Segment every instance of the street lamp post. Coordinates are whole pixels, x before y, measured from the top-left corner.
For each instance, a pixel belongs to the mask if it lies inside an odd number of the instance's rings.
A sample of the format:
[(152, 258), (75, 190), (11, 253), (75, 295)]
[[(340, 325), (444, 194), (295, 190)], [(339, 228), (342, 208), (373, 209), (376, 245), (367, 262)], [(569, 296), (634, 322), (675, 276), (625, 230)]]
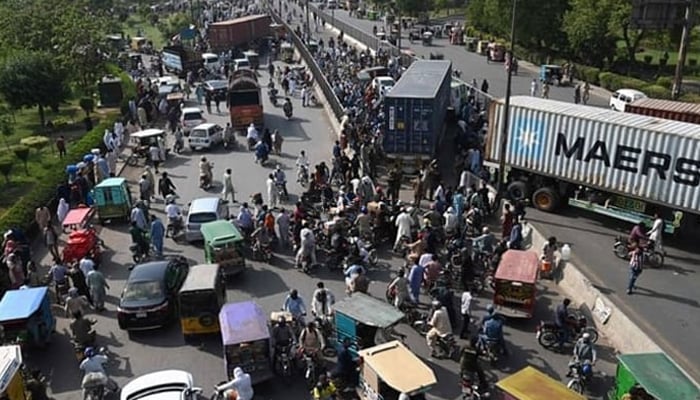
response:
[(510, 64), (507, 69), (507, 80), (503, 116), (503, 124), (500, 148), (500, 153), (498, 177), (499, 177), (498, 188), (498, 195), (502, 198), (504, 197), (505, 187), (505, 160), (507, 152), (509, 129), (509, 112), (511, 92), (512, 76), (512, 67), (514, 58), (515, 30), (517, 0), (512, 0), (511, 42), (510, 57)]

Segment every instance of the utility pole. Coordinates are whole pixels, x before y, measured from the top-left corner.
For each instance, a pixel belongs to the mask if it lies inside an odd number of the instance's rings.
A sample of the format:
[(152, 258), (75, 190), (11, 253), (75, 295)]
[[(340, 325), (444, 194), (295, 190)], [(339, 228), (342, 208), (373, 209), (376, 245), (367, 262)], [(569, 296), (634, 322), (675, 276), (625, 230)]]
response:
[(512, 76), (512, 65), (515, 58), (514, 54), (515, 36), (516, 12), (517, 0), (512, 0), (511, 42), (510, 49), (510, 55), (511, 59), (509, 68), (506, 69), (507, 73), (507, 81), (505, 97), (505, 101), (503, 115), (503, 124), (501, 140), (499, 167), (498, 175), (499, 179), (498, 186), (498, 194), (499, 198), (503, 198), (505, 193), (505, 180), (506, 176), (505, 171), (505, 160), (507, 155), (507, 151), (509, 131), (509, 112), (511, 92)]
[(672, 92), (672, 96), (674, 100), (680, 96), (682, 87), (683, 71), (685, 65), (691, 33), (694, 21), (693, 22), (694, 6), (695, 0), (689, 0), (686, 5), (683, 28), (675, 73)]
[(306, 27), (305, 32), (306, 36), (306, 40), (309, 41), (311, 37), (310, 30), (310, 22), (309, 13), (310, 15), (309, 8), (309, 0), (306, 0), (305, 5), (305, 13)]

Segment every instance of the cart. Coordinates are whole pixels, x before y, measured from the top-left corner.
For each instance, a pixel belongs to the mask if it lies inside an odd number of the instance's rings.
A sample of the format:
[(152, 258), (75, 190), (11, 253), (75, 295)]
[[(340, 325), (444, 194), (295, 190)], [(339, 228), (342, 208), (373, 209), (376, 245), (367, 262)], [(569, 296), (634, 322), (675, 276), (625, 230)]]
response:
[(641, 353), (639, 354), (631, 354), (617, 355), (618, 363), (615, 380), (615, 384), (608, 394), (608, 400), (622, 400), (626, 394), (637, 395), (633, 399), (674, 400), (679, 399), (700, 400), (700, 390), (665, 353)]
[(62, 224), (64, 230), (74, 230), (83, 229), (87, 228), (91, 220), (95, 213), (95, 209), (91, 207), (84, 206), (72, 209), (67, 213), (64, 219)]

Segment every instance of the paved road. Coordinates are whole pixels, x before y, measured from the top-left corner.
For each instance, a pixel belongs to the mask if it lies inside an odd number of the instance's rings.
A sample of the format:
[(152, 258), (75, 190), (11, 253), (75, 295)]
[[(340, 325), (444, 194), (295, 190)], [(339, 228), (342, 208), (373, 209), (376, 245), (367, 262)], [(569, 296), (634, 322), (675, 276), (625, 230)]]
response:
[[(216, 338), (193, 345), (185, 345), (177, 324), (165, 329), (128, 335), (117, 328), (115, 316), (118, 299), (128, 273), (130, 258), (127, 249), (130, 241), (124, 225), (108, 225), (102, 229), (101, 235), (108, 247), (103, 268), (111, 286), (107, 303), (107, 311), (97, 317), (98, 344), (107, 346), (119, 356), (118, 365), (109, 371), (121, 385), (142, 374), (165, 368), (179, 368), (193, 372), (197, 384), (207, 390), (224, 378), (221, 346)], [(340, 275), (321, 270), (311, 278), (293, 269), (290, 254), (277, 254), (272, 266), (252, 262), (250, 267), (228, 290), (228, 301), (238, 301), (253, 298), (268, 311), (277, 310), (289, 288), (297, 288), (307, 301), (318, 280), (324, 280), (337, 297), (342, 297), (343, 284)], [(490, 375), (494, 380), (527, 365), (534, 365), (555, 378), (563, 380), (568, 357), (540, 349), (534, 337), (536, 321), (542, 318), (549, 318), (551, 305), (561, 300), (559, 296), (549, 285), (542, 285), (536, 320), (510, 323), (505, 332), (513, 355)], [(303, 109), (295, 99), (295, 117), (290, 123), (283, 119), (280, 108), (274, 108), (266, 102), (266, 125), (280, 130), (285, 136), (284, 154), (274, 159), (291, 174), (295, 155), (302, 149), (306, 149), (313, 163), (325, 159), (330, 150), (330, 128), (322, 109)], [(78, 399), (79, 373), (66, 332), (68, 322), (55, 307), (58, 318), (58, 333), (48, 351), (28, 354), (27, 363), (40, 367), (49, 379), (51, 392), (59, 400)], [(246, 199), (250, 193), (261, 191), (263, 180), (269, 170), (253, 163), (253, 155), (247, 152), (215, 150), (206, 154), (215, 164), (215, 179), (219, 180), (225, 167), (232, 167), (239, 199)], [(164, 164), (177, 187), (183, 203), (204, 195), (216, 195), (215, 190), (205, 193), (197, 187), (199, 154), (187, 152), (172, 157)], [(398, 329), (410, 335), (407, 344), (435, 370), (440, 382), (430, 399), (454, 399), (459, 396), (455, 362), (428, 359), (425, 342), (405, 325)], [(276, 380), (258, 389), (259, 399), (295, 400), (308, 398), (304, 388), (298, 384), (287, 386)], [(599, 351), (601, 360), (597, 366), (599, 374), (592, 390), (593, 398), (602, 398), (603, 391), (611, 384), (610, 375), (614, 371), (612, 350), (602, 342)], [(193, 245), (179, 245), (167, 239), (166, 254), (180, 254), (195, 262), (203, 262), (203, 249)], [(372, 274), (371, 292), (380, 298), (393, 271), (387, 270)], [(123, 174), (134, 182), (141, 170), (128, 167)], [(489, 300), (484, 296), (476, 302), (476, 317), (480, 317), (481, 311)], [(228, 118), (223, 114), (209, 115), (210, 122), (225, 123)], [(156, 214), (162, 217), (162, 203), (152, 206)], [(299, 194), (300, 188), (292, 183), (289, 191)], [(399, 261), (386, 258), (393, 266), (399, 265)]]
[[(659, 270), (647, 270), (639, 280), (639, 293), (629, 297), (625, 293), (627, 274), (626, 263), (613, 255), (611, 250), (612, 240), (617, 234), (630, 232), (630, 226), (580, 210), (570, 210), (558, 215), (548, 214), (530, 210), (529, 218), (536, 228), (546, 236), (554, 235), (562, 242), (571, 242), (575, 258), (591, 281), (605, 293), (634, 321), (638, 324), (694, 378), (700, 381), (700, 349), (695, 340), (700, 334), (700, 281), (696, 275), (700, 261), (700, 254), (693, 245), (667, 243), (666, 268)], [(449, 45), (446, 39), (437, 39), (434, 46), (426, 47), (418, 43), (411, 45), (405, 37), (401, 45), (427, 57), (430, 52), (438, 51), (444, 53), (446, 58), (453, 61), (453, 68), (463, 71), (463, 78), (468, 81), (473, 77), (480, 81), (487, 78), (490, 86), (489, 92), (495, 96), (505, 95), (506, 77), (502, 65), (486, 63), (484, 57), (465, 51), (463, 47)], [(536, 68), (529, 65), (513, 80), (513, 94), (528, 94), (530, 80), (537, 75)], [(345, 11), (335, 10), (335, 18), (371, 33), (374, 22), (350, 17)], [(552, 87), (550, 97), (561, 101), (573, 101), (573, 89)], [(592, 93), (590, 105), (606, 106), (609, 92), (595, 88)]]

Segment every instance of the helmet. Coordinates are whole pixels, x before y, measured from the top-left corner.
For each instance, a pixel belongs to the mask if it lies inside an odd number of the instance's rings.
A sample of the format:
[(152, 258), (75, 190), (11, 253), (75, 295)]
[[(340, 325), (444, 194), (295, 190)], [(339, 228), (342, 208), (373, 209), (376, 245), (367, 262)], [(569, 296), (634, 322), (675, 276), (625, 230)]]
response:
[(590, 340), (590, 338), (591, 336), (589, 332), (584, 332), (582, 336), (582, 339), (586, 341)]
[(203, 155), (200, 159), (200, 161), (205, 162), (207, 161), (206, 157), (204, 156)]
[(94, 356), (95, 354), (95, 349), (92, 347), (88, 347), (84, 350), (84, 354), (86, 358), (90, 358)]
[(582, 364), (581, 371), (583, 375), (588, 375), (592, 374), (593, 370), (592, 371), (592, 366), (590, 363), (586, 362)]
[(368, 210), (366, 206), (362, 206), (360, 211), (362, 212), (360, 213), (367, 214), (368, 212)]
[(482, 232), (482, 233), (486, 235), (487, 233), (488, 235), (490, 231), (488, 227), (483, 227)]
[(487, 304), (486, 311), (490, 314), (494, 313), (495, 309), (495, 308), (493, 304), (489, 304), (488, 306)]

